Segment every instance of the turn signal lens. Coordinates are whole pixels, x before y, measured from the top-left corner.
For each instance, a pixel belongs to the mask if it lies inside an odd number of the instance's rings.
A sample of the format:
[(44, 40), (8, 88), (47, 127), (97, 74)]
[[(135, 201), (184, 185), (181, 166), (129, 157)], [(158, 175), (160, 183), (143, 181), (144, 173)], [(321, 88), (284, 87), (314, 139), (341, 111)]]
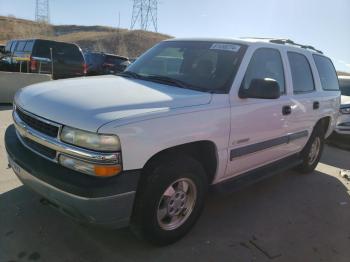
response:
[(68, 157), (69, 156), (64, 155), (60, 155), (59, 160), (59, 162), (61, 165), (66, 167), (88, 175), (100, 177), (107, 177), (114, 176), (118, 174), (122, 171), (122, 169), (121, 165), (101, 165), (90, 163), (80, 160)]
[(94, 169), (95, 173), (96, 176), (105, 177), (113, 176), (121, 172), (121, 167), (120, 165), (112, 166), (101, 166), (95, 165)]

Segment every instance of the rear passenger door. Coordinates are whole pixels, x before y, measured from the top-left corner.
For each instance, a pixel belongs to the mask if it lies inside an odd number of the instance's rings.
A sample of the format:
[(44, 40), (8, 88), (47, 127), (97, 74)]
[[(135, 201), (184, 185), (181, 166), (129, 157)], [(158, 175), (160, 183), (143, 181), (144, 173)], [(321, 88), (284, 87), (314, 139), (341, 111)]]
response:
[(317, 92), (311, 65), (306, 53), (305, 54), (293, 51), (287, 51), (288, 62), (292, 84), (292, 91), (293, 93), (290, 101), (291, 113), (287, 121), (288, 128), (293, 135), (289, 143), (291, 150), (296, 152), (301, 150), (306, 143), (315, 123), (315, 115), (317, 115), (320, 106), (320, 102), (317, 98)]

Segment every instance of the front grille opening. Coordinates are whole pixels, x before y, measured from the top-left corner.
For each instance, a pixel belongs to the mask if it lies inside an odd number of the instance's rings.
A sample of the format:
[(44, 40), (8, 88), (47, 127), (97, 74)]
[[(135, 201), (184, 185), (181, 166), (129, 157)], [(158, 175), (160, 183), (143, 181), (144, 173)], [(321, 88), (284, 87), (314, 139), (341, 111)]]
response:
[(36, 142), (26, 138), (22, 138), (25, 144), (34, 151), (41, 155), (53, 160), (56, 158), (56, 151), (47, 147), (44, 146)]
[(24, 113), (20, 110), (17, 107), (16, 112), (23, 122), (24, 122), (30, 127), (42, 133), (51, 137), (56, 137), (58, 136), (59, 128), (56, 126), (51, 125), (39, 120)]

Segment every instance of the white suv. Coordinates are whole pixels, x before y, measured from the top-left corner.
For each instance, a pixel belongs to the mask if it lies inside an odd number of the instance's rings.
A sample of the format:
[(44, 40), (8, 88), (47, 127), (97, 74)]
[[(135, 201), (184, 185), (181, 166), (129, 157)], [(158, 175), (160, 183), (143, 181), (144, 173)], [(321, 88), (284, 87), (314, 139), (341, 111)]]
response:
[(121, 76), (105, 76), (56, 81), (38, 84), (22, 89), (16, 94), (13, 113), (14, 125), (9, 127), (4, 138), (10, 164), (21, 181), (44, 197), (48, 203), (77, 220), (109, 227), (120, 227), (130, 225), (135, 234), (158, 244), (168, 244), (177, 240), (188, 232), (200, 215), (208, 188), (220, 190), (231, 190), (239, 185), (260, 179), (275, 172), (296, 166), (300, 172), (307, 173), (314, 169), (320, 159), (324, 140), (333, 131), (339, 110), (340, 94), (336, 73), (331, 60), (312, 47), (296, 44), (290, 40), (272, 39), (176, 39), (159, 43), (139, 58)]

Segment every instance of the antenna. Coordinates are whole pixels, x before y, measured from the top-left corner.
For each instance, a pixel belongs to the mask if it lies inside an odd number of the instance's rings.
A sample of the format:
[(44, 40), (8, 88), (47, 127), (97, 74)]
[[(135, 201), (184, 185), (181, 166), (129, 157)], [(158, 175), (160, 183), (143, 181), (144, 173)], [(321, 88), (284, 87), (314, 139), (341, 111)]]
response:
[(36, 0), (35, 18), (35, 19), (37, 22), (48, 23), (50, 22), (49, 11), (49, 0)]
[(148, 30), (149, 26), (153, 26), (154, 31), (158, 33), (158, 19), (157, 15), (158, 7), (158, 0), (133, 0), (133, 7), (132, 14), (131, 25), (130, 29), (134, 29), (137, 23), (140, 23), (140, 28), (143, 30)]

